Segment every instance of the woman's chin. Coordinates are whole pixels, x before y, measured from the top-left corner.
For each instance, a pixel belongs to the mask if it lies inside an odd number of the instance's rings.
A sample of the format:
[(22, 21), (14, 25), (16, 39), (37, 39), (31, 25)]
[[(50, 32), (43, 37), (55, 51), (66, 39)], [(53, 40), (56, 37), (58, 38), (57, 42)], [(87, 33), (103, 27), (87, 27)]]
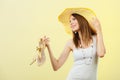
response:
[(74, 32), (78, 32), (78, 30), (71, 30)]

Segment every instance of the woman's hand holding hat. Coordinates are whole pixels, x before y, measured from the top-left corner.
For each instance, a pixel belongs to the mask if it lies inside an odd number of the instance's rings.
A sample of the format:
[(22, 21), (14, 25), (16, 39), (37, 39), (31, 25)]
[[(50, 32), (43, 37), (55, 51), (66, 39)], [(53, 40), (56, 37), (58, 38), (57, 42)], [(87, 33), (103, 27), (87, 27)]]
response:
[(94, 19), (93, 17), (90, 23), (93, 27), (94, 26), (95, 29), (97, 34), (100, 33), (101, 33), (101, 25), (98, 19), (94, 17)]

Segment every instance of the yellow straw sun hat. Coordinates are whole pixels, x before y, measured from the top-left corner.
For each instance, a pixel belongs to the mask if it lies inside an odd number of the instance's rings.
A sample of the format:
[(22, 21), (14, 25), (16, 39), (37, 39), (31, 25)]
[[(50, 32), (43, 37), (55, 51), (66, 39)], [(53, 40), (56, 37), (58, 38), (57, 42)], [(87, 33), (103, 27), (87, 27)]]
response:
[(65, 30), (68, 34), (72, 34), (72, 31), (70, 27), (69, 19), (71, 15), (71, 14), (76, 13), (81, 15), (88, 21), (91, 28), (94, 32), (96, 32), (94, 26), (93, 26), (90, 24), (92, 19), (97, 17), (96, 16), (95, 14), (91, 9), (87, 8), (67, 8), (58, 16), (58, 20), (62, 23), (63, 23), (64, 27), (65, 25)]

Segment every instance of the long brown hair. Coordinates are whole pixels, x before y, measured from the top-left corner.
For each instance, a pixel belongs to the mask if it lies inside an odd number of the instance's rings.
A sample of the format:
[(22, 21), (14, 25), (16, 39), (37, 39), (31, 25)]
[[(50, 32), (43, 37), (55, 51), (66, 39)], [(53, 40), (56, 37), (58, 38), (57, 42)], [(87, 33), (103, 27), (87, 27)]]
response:
[[(78, 22), (79, 25), (79, 29), (81, 33), (82, 37), (82, 39), (85, 45), (89, 45), (91, 38), (92, 40), (92, 35), (93, 35), (97, 34), (91, 29), (89, 24), (87, 20), (81, 15), (74, 13), (71, 15), (76, 18)], [(79, 36), (78, 32), (73, 32), (73, 41), (75, 45), (78, 49), (79, 46), (80, 48), (81, 40)]]

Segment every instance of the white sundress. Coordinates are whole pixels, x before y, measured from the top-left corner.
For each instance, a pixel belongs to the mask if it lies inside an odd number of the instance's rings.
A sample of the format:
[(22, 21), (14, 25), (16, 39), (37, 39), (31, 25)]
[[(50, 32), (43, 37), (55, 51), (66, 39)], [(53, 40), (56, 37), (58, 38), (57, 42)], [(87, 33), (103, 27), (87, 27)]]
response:
[(97, 80), (97, 70), (98, 58), (96, 52), (96, 40), (95, 36), (92, 36), (93, 40), (92, 44), (87, 48), (77, 48), (79, 49), (76, 48), (73, 50), (74, 64), (67, 77), (67, 80)]

